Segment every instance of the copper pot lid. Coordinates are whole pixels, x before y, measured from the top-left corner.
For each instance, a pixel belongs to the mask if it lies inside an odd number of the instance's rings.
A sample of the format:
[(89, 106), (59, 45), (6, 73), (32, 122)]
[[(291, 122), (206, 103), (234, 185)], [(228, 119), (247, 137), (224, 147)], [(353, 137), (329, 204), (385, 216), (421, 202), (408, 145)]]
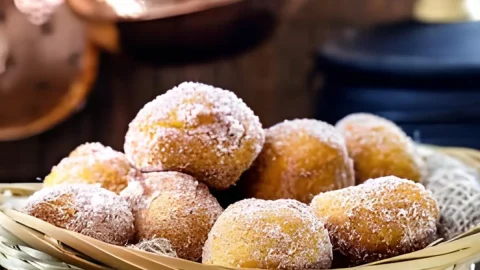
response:
[(193, 13), (236, 3), (244, 0), (66, 0), (72, 9), (78, 14), (86, 19), (108, 21), (137, 21), (144, 20), (159, 19)]

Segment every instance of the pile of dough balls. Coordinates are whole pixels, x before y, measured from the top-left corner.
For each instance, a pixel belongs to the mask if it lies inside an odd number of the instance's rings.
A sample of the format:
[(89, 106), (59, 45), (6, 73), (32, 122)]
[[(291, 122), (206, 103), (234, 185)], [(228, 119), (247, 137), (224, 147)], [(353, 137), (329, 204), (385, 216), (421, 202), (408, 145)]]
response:
[(62, 228), (70, 230), (113, 244), (148, 250), (156, 250), (166, 255), (194, 261), (200, 261), (208, 234), (223, 209), (208, 189), (223, 190), (235, 184), (256, 158), (263, 147), (265, 136), (260, 120), (247, 105), (232, 92), (201, 83), (185, 82), (166, 92), (144, 106), (130, 124), (125, 139), (124, 154), (98, 142), (80, 145), (54, 167), (44, 180), (44, 188), (30, 198), (24, 212)]
[[(477, 219), (468, 221), (468, 225), (457, 230), (450, 229), (446, 203), (440, 197), (449, 188), (442, 186), (435, 191), (440, 182), (434, 179), (449, 177), (432, 171), (435, 162), (430, 162), (407, 135), (391, 121), (371, 114), (359, 113), (347, 116), (335, 125), (312, 119), (287, 120), (265, 129), (253, 111), (233, 92), (201, 83), (185, 82), (150, 101), (139, 111), (128, 126), (122, 153), (99, 143), (87, 143), (79, 146), (57, 164), (45, 179), (44, 189), (32, 195), (23, 211), (58, 227), (74, 231), (105, 242), (201, 263), (237, 268), (286, 269), (326, 269), (336, 265), (356, 266), (423, 249), (440, 237), (458, 235), (477, 223)], [(224, 210), (217, 199), (222, 197), (238, 198)], [(474, 177), (467, 171), (463, 178)]]

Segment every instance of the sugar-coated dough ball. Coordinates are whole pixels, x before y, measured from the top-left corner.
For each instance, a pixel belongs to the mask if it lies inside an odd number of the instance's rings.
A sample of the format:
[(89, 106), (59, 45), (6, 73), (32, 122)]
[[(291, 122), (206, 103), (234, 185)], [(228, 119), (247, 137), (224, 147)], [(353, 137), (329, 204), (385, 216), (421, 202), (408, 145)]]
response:
[(249, 197), (264, 199), (276, 199), (289, 198), (298, 200), (308, 204), (314, 196), (322, 192), (348, 187), (355, 184), (352, 161), (349, 157), (344, 139), (334, 127), (324, 122), (310, 119), (298, 119), (280, 123), (266, 130), (266, 139), (263, 149), (249, 170), (243, 175), (240, 183), (241, 189)]
[(29, 198), (23, 211), (27, 214), (43, 220), (56, 226), (62, 228), (77, 232), (104, 242), (117, 245), (124, 245), (133, 239), (135, 231), (134, 224), (134, 217), (129, 204), (125, 199), (112, 192), (99, 187), (97, 185), (79, 184), (73, 184), (71, 185), (60, 185), (50, 188), (45, 188), (35, 193)]
[(195, 261), (200, 259), (203, 246), (207, 238), (208, 233), (216, 220), (223, 210), (217, 201), (210, 193), (206, 185), (198, 182), (191, 176), (176, 172), (158, 172), (145, 174), (145, 180), (133, 182), (120, 195), (128, 199), (133, 206), (137, 231), (136, 237), (138, 241), (149, 240), (153, 238), (164, 238), (170, 241), (179, 258)]
[(104, 146), (104, 145), (98, 142), (88, 142), (90, 143), (85, 143), (76, 147), (69, 155), (69, 157), (74, 157), (87, 156), (92, 155), (99, 154), (110, 151), (115, 151), (110, 147)]
[(370, 114), (364, 113), (357, 113), (346, 116), (336, 124), (337, 128), (345, 137), (350, 157), (354, 160), (355, 175), (357, 183), (361, 183), (368, 179), (391, 175), (411, 180), (417, 182), (421, 181), (424, 171), (424, 165), (422, 159), (410, 138), (396, 125), (392, 122), (384, 118)]
[(219, 218), (209, 234), (203, 253), (203, 263), (231, 267), (270, 269), (326, 269), (331, 266), (332, 258), (332, 246), (323, 224), (307, 205), (291, 199), (284, 199), (271, 201), (256, 199), (246, 199), (229, 206)]
[(439, 209), (437, 203), (429, 192), (420, 184), (393, 176), (368, 180), (362, 184), (344, 189), (319, 194), (312, 201), (311, 205), (318, 217), (324, 221), (331, 238), (334, 249), (347, 257), (350, 264), (355, 265), (371, 262), (415, 251), (425, 247), (435, 240), (437, 230), (436, 223), (439, 218)]
[(141, 177), (141, 173), (132, 167), (125, 155), (108, 147), (103, 148), (98, 144), (86, 144), (78, 147), (67, 157), (61, 160), (59, 164), (53, 167), (50, 173), (44, 180), (44, 186), (49, 187), (61, 184), (99, 184), (103, 187), (118, 194), (122, 190), (127, 186), (129, 181)]
[(264, 132), (258, 118), (248, 106), (232, 92), (200, 83), (185, 82), (161, 95), (144, 106), (130, 124), (125, 140), (124, 149), (127, 156), (137, 167), (144, 171), (179, 171), (193, 176), (200, 181), (215, 189), (226, 189), (237, 181), (240, 176), (251, 164), (261, 150), (264, 140)]

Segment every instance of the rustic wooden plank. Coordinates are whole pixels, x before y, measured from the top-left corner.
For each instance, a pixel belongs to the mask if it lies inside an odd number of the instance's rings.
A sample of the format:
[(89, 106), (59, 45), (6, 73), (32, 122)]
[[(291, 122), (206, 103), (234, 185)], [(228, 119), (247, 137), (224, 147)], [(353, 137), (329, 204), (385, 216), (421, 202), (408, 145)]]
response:
[(7, 142), (0, 142), (0, 183), (34, 181), (38, 175), (39, 169), (39, 161), (41, 157), (38, 150), (40, 142), (38, 136), (19, 141)]
[(307, 28), (311, 25), (321, 23), (331, 25), (347, 25), (354, 26), (375, 24), (407, 19), (411, 18), (413, 7), (415, 0), (404, 0), (400, 1), (394, 0), (357, 0), (353, 1), (349, 0), (324, 0), (320, 1), (309, 1), (300, 11), (296, 18), (300, 22)]
[(124, 138), (128, 123), (134, 116), (135, 110), (139, 105), (137, 96), (147, 95), (152, 87), (153, 78), (149, 77), (148, 70), (133, 61), (122, 55), (118, 56), (104, 55), (105, 64), (101, 71), (100, 79), (97, 96), (95, 102), (94, 115), (96, 115), (94, 122), (94, 137), (96, 141), (99, 141), (117, 150), (122, 150)]
[(232, 88), (256, 113), (260, 118), (264, 126), (269, 126), (277, 122), (280, 108), (276, 105), (278, 104), (276, 75), (277, 61), (275, 57), (275, 48), (273, 45), (273, 40), (270, 40), (253, 51), (240, 58), (238, 64), (239, 69), (235, 76), (238, 76), (237, 82), (241, 81), (243, 84), (242, 88)]

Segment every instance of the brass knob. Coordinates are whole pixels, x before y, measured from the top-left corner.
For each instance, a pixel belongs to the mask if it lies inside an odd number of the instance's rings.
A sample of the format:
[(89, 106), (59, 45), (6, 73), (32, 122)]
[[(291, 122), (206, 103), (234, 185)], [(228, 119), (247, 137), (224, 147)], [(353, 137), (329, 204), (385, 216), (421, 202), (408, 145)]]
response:
[(463, 22), (480, 20), (480, 0), (417, 0), (414, 6), (413, 17), (417, 20), (430, 23), (446, 23)]

